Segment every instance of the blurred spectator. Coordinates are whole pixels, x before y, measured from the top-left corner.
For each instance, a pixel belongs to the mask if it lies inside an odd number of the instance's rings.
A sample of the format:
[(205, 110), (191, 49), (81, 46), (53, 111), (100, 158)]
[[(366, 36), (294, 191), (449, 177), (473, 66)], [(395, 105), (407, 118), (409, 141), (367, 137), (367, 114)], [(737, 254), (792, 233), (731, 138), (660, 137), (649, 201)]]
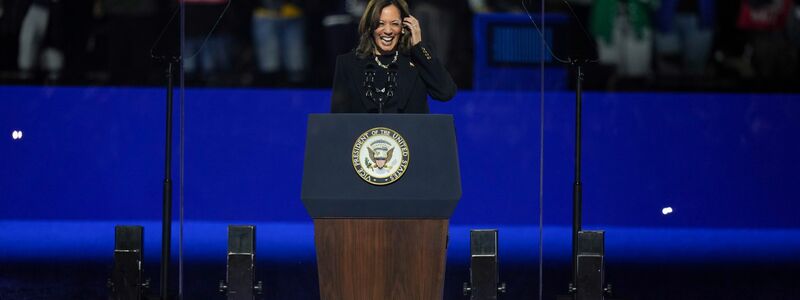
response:
[(305, 21), (302, 8), (295, 1), (285, 0), (259, 0), (253, 14), (253, 21), (252, 26), (254, 50), (259, 72), (269, 76), (277, 74), (283, 69), (286, 73), (288, 81), (292, 83), (305, 82), (308, 63), (305, 34)]
[(487, 4), (485, 0), (468, 0), (468, 3), (471, 11), (476, 14), (479, 13), (485, 13), (489, 12), (489, 9)]
[(334, 58), (351, 50), (358, 40), (358, 34), (357, 36), (359, 18), (362, 15), (366, 5), (367, 0), (338, 0), (327, 13), (322, 22), (325, 29), (327, 52), (324, 56)]
[[(321, 32), (324, 39), (322, 47), (310, 47), (310, 65), (314, 67), (310, 71), (315, 75), (311, 78), (315, 86), (328, 87), (332, 81), (336, 56), (353, 50), (353, 46), (358, 43), (358, 23), (368, 0), (317, 0), (323, 2), (313, 5), (316, 11), (307, 11), (309, 32)], [(306, 44), (314, 44), (319, 38), (307, 37)], [(323, 20), (316, 25), (315, 19)], [(316, 17), (312, 16), (311, 13), (316, 13)], [(318, 25), (317, 30), (312, 27)], [(308, 4), (309, 9), (313, 4)]]
[[(98, 62), (96, 53), (89, 53), (96, 49), (95, 39), (97, 32), (95, 28), (96, 21), (93, 15), (93, 9), (97, 0), (71, 0), (67, 1), (62, 1), (63, 5), (63, 16), (69, 16), (69, 22), (64, 22), (60, 27), (59, 32), (64, 35), (60, 38), (67, 42), (63, 43), (64, 63), (64, 70), (61, 83), (70, 84), (84, 81), (88, 70), (96, 70), (100, 65), (105, 68), (106, 58), (104, 55)], [(103, 75), (107, 76), (109, 73), (104, 73)]]
[(95, 16), (99, 18), (106, 18), (108, 26), (108, 69), (110, 73), (112, 83), (121, 84), (132, 84), (139, 85), (147, 83), (151, 72), (152, 63), (149, 51), (155, 39), (155, 24), (157, 9), (155, 0), (98, 0), (95, 7)]
[(792, 6), (787, 22), (787, 35), (795, 48), (800, 47), (800, 0), (795, 0)]
[[(471, 9), (470, 4), (466, 1), (450, 1), (446, 3), (448, 12), (452, 15), (451, 28), (446, 34), (448, 35), (446, 49), (434, 50), (447, 56), (445, 66), (450, 73), (458, 88), (471, 88), (473, 80), (474, 46), (475, 45), (473, 27), (474, 13)], [(424, 30), (430, 27), (422, 24)], [(423, 41), (426, 37), (423, 30)], [(439, 1), (441, 4), (446, 2)]]
[[(477, 13), (504, 12), (523, 12), (522, 3), (517, 0), (468, 0), (469, 7), (472, 12)], [(531, 6), (529, 1), (528, 6)]]
[(430, 46), (443, 65), (447, 65), (450, 52), (452, 32), (454, 26), (455, 12), (450, 2), (446, 0), (418, 0), (411, 3), (411, 14), (420, 21), (422, 29), (422, 37)]
[(790, 43), (786, 33), (787, 22), (791, 15), (793, 0), (742, 0), (740, 8), (740, 12), (737, 24), (739, 28), (748, 34), (748, 42), (753, 50), (753, 65), (756, 71), (756, 75), (762, 79), (783, 78), (789, 80), (788, 76), (794, 73), (797, 60), (797, 51)]
[(233, 43), (233, 38), (221, 19), (228, 6), (228, 0), (184, 0), (185, 18), (186, 18), (184, 30), (185, 40), (183, 47), (183, 61), (184, 71), (190, 76), (195, 78), (199, 76), (208, 83), (215, 84), (220, 83), (222, 73), (230, 71), (232, 67), (232, 59), (231, 54)]
[(20, 30), (19, 41), (18, 64), (21, 78), (26, 79), (33, 77), (33, 72), (39, 69), (46, 71), (48, 80), (58, 80), (64, 65), (64, 60), (62, 40), (63, 34), (56, 31), (61, 28), (62, 8), (61, 3), (57, 0), (34, 0), (28, 9), (23, 20)]
[(616, 74), (628, 77), (643, 77), (651, 73), (650, 67), (652, 59), (652, 41), (653, 41), (650, 17), (652, 12), (652, 2), (647, 0), (596, 0), (593, 4), (590, 19), (590, 28), (598, 42), (598, 59), (601, 64), (612, 65), (616, 67)]
[(715, 0), (661, 0), (661, 4), (657, 12), (657, 29), (655, 38), (656, 64), (658, 72), (662, 75), (669, 75), (676, 76), (682, 74), (696, 76), (704, 73), (710, 54), (713, 36), (715, 17)]

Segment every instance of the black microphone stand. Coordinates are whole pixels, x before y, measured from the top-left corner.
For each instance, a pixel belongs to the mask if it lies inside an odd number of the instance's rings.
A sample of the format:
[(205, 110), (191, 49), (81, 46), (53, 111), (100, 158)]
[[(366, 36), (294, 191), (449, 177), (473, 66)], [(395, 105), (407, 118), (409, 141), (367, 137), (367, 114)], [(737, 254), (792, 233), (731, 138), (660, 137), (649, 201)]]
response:
[(384, 96), (382, 93), (378, 93), (381, 95), (377, 97), (378, 109), (379, 107), (378, 113), (381, 114), (383, 113), (384, 100)]

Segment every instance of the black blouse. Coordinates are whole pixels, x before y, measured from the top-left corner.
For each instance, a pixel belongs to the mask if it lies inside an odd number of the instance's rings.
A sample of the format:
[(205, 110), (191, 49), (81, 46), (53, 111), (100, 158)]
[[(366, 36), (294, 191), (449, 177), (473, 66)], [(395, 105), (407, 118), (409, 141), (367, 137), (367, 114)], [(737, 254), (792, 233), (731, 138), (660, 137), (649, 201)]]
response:
[[(397, 61), (388, 68), (384, 68), (377, 64), (373, 55), (361, 60), (354, 51), (337, 57), (331, 102), (331, 113), (378, 113), (378, 104), (375, 100), (381, 96), (387, 98), (384, 94), (380, 94), (381, 89), (392, 89), (387, 84), (387, 79), (393, 71), (396, 77), (393, 96), (383, 103), (383, 113), (429, 113), (427, 95), (436, 100), (445, 101), (452, 99), (456, 91), (456, 86), (448, 72), (422, 41), (412, 48), (408, 55), (399, 54)], [(386, 65), (393, 60), (394, 54), (379, 57), (382, 64)], [(373, 97), (368, 97), (366, 91), (368, 85), (372, 86), (379, 94), (373, 93)], [(375, 74), (370, 85), (365, 83), (368, 73)]]

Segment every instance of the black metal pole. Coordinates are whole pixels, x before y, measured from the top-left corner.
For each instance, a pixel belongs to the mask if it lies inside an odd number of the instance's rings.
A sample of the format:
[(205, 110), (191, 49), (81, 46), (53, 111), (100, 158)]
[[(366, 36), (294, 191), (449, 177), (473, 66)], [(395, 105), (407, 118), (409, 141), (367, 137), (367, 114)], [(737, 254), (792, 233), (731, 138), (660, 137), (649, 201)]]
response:
[(172, 202), (171, 162), (172, 150), (172, 136), (173, 94), (173, 73), (174, 60), (169, 60), (166, 74), (167, 78), (166, 126), (165, 161), (165, 175), (163, 183), (163, 199), (162, 222), (162, 245), (160, 287), (160, 299), (164, 300), (168, 300), (169, 282), (169, 266), (170, 260), (171, 238)]
[(581, 134), (582, 90), (582, 85), (583, 75), (581, 66), (581, 62), (572, 61), (577, 68), (576, 81), (576, 114), (575, 143), (575, 177), (573, 187), (573, 208), (572, 253), (573, 288), (578, 288), (577, 273), (577, 254), (578, 233), (581, 229), (582, 225), (581, 217), (582, 205), (581, 165)]

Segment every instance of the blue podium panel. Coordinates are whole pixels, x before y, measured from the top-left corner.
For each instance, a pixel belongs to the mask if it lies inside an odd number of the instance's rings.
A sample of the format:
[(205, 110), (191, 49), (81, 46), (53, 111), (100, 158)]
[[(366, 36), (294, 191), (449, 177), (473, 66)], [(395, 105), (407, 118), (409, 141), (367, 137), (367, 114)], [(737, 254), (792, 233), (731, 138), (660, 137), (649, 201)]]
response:
[[(452, 115), (379, 114), (312, 114), (309, 118), (303, 176), (302, 200), (313, 218), (435, 218), (448, 219), (452, 214), (461, 195), (460, 172), (458, 162), (458, 154)], [(390, 128), (400, 135), (407, 145), (408, 161), (405, 173), (394, 182), (386, 185), (373, 185), (362, 179), (355, 169), (353, 149), (364, 133), (378, 127)], [(400, 155), (398, 148), (395, 155), (396, 160)]]

